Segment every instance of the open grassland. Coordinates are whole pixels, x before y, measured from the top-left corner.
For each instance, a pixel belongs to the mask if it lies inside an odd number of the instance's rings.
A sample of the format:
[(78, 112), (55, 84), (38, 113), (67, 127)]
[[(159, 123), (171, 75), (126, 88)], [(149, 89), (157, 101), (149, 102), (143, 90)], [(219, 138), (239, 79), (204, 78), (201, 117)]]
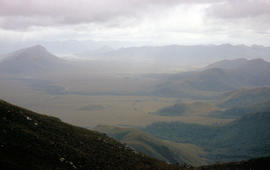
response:
[[(109, 95), (92, 95), (52, 94), (32, 89), (27, 83), (15, 80), (6, 80), (0, 82), (0, 86), (1, 92), (0, 97), (8, 101), (35, 111), (42, 113), (46, 113), (58, 117), (67, 122), (81, 126), (93, 127), (99, 124), (114, 125), (144, 126), (155, 122), (164, 121), (168, 122), (171, 121), (182, 121), (188, 123), (211, 124), (223, 124), (232, 120), (232, 119), (213, 118), (213, 117), (206, 116), (208, 111), (216, 108), (212, 105), (209, 105), (192, 101), (182, 101), (190, 108), (194, 108), (190, 111), (183, 115), (175, 116), (162, 116), (155, 114), (149, 114), (157, 111), (163, 108), (171, 106), (179, 102), (179, 98), (158, 97), (148, 96), (131, 96)], [(199, 108), (201, 112), (198, 111)]]

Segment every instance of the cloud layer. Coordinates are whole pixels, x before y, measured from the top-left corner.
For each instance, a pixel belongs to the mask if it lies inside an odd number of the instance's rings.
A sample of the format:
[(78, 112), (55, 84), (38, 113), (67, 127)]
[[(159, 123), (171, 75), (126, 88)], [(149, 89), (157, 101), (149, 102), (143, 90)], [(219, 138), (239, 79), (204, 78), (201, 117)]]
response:
[[(49, 32), (54, 35), (62, 31), (66, 32), (66, 36), (74, 37), (78, 36), (86, 36), (98, 39), (114, 39), (124, 37), (130, 35), (130, 39), (146, 40), (153, 41), (158, 40), (180, 42), (181, 38), (191, 42), (200, 39), (205, 39), (208, 43), (211, 37), (212, 42), (232, 41), (237, 38), (240, 40), (235, 43), (249, 41), (255, 38), (265, 37), (262, 41), (264, 45), (269, 40), (270, 32), (270, 0), (167, 0), (100, 0), (96, 1), (88, 0), (7, 0), (0, 0), (0, 39), (7, 36), (12, 33), (28, 35), (32, 34), (45, 37), (44, 33), (36, 34), (37, 29), (44, 30), (40, 32)], [(234, 36), (239, 33), (238, 37)]]

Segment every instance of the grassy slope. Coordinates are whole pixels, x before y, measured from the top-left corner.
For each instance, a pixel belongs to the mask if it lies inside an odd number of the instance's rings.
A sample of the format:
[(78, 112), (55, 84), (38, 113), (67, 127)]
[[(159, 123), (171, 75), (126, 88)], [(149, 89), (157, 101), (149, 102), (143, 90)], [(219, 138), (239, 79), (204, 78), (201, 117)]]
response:
[(270, 88), (268, 87), (263, 87), (259, 88), (255, 88), (238, 90), (232, 92), (227, 94), (228, 95), (224, 95), (223, 99), (219, 105), (222, 107), (244, 107), (248, 105), (253, 105), (255, 104), (269, 102), (270, 100)]
[(210, 115), (211, 116), (222, 118), (238, 118), (246, 114), (251, 113), (261, 112), (265, 112), (270, 110), (270, 88), (268, 87), (262, 87), (260, 88), (242, 89), (227, 93), (224, 94), (218, 104), (222, 109), (223, 110), (211, 112)]
[(159, 139), (149, 134), (137, 129), (128, 128), (124, 128), (113, 126), (108, 126), (100, 125), (94, 129), (107, 134), (124, 143), (125, 143), (133, 148), (137, 151), (144, 153), (152, 157), (172, 163), (176, 163), (183, 164), (183, 163), (195, 165), (196, 166), (201, 165), (206, 163), (206, 161), (203, 157), (204, 153), (202, 149), (195, 145), (178, 143), (168, 141)]
[(176, 142), (180, 142), (191, 143), (199, 146), (208, 151), (208, 158), (213, 161), (217, 161), (221, 160), (228, 161), (238, 161), (243, 159), (247, 159), (264, 156), (268, 156), (270, 153), (270, 123), (270, 112), (262, 112), (264, 113), (249, 114), (233, 122), (226, 125), (217, 127), (213, 126), (209, 126), (192, 124), (187, 124), (178, 122), (166, 123), (162, 122), (153, 124), (147, 127), (145, 130), (155, 136), (163, 139), (170, 140)]
[(25, 169), (30, 170), (69, 169), (173, 169), (176, 167), (148, 157), (144, 155), (135, 153), (131, 150), (113, 139), (108, 137), (104, 134), (73, 126), (62, 122), (56, 118), (38, 114), (30, 111), (10, 104), (0, 100), (0, 130), (0, 169)]
[(182, 101), (178, 103), (171, 106), (169, 106), (162, 108), (157, 111), (152, 113), (153, 114), (164, 116), (183, 116), (188, 115), (186, 116), (195, 115), (203, 115), (207, 114), (212, 111), (217, 109), (217, 107), (215, 105), (208, 102), (195, 101), (193, 102), (184, 102)]
[(258, 87), (256, 88), (242, 89), (222, 94), (221, 96), (214, 101), (207, 101), (209, 102), (202, 101), (198, 101), (188, 102), (182, 101), (173, 105), (164, 107), (156, 111), (151, 113), (152, 114), (163, 116), (184, 116), (197, 115), (213, 117), (220, 118), (239, 118), (244, 115), (250, 113), (265, 112), (270, 110), (270, 87)]

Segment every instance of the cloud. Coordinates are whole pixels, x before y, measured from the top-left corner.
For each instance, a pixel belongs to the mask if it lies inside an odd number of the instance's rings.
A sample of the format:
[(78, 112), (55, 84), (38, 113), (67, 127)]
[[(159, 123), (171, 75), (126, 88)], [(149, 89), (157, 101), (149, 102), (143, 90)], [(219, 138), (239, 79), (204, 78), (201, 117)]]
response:
[(173, 6), (178, 4), (195, 3), (206, 3), (214, 0), (201, 0), (197, 1), (193, 0), (185, 1), (187, 0), (98, 0), (96, 1), (88, 0), (24, 0), (0, 0), (0, 27), (7, 29), (24, 29), (33, 26), (45, 26), (68, 25), (72, 25), (86, 23), (104, 23), (121, 18), (135, 18), (139, 17), (143, 13), (151, 13), (151, 10), (156, 9), (161, 11), (165, 8)]
[(214, 43), (241, 43), (250, 44), (254, 43), (270, 45), (270, 13), (270, 0), (95, 0), (0, 0), (0, 40), (6, 41), (6, 39), (27, 41), (34, 40), (63, 40), (70, 39), (81, 40), (92, 39), (100, 41), (107, 41), (105, 40), (148, 42), (160, 44), (165, 43), (195, 44)]
[(231, 31), (236, 30), (239, 32), (247, 31), (251, 32), (252, 31), (256, 33), (261, 33), (270, 35), (270, 0), (225, 0), (218, 3), (212, 4), (206, 9), (207, 13), (208, 21), (212, 21), (211, 25), (220, 25), (220, 27), (227, 27), (231, 29)]
[(208, 12), (209, 15), (224, 19), (233, 19), (248, 18), (252, 18), (261, 16), (266, 15), (270, 15), (270, 1), (268, 0), (229, 0), (225, 1), (221, 1), (220, 3), (216, 3), (209, 7)]

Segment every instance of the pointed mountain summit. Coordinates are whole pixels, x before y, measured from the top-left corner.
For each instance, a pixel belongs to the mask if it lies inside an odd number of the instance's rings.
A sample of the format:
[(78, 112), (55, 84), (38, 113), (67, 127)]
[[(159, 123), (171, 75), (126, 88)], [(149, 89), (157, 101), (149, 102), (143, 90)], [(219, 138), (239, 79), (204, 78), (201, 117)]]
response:
[(57, 57), (49, 52), (48, 51), (46, 48), (40, 45), (37, 45), (23, 49), (21, 49), (9, 54), (4, 60), (4, 61), (15, 60), (45, 60), (43, 61), (48, 60), (46, 61), (53, 60), (59, 60), (58, 57)]
[(27, 73), (27, 74), (44, 72), (45, 71), (50, 70), (56, 67), (63, 61), (56, 56), (52, 54), (44, 47), (40, 45), (36, 45), (28, 48), (18, 50), (14, 52), (9, 54), (4, 58), (0, 64), (0, 71), (5, 73), (12, 74), (23, 74)]

